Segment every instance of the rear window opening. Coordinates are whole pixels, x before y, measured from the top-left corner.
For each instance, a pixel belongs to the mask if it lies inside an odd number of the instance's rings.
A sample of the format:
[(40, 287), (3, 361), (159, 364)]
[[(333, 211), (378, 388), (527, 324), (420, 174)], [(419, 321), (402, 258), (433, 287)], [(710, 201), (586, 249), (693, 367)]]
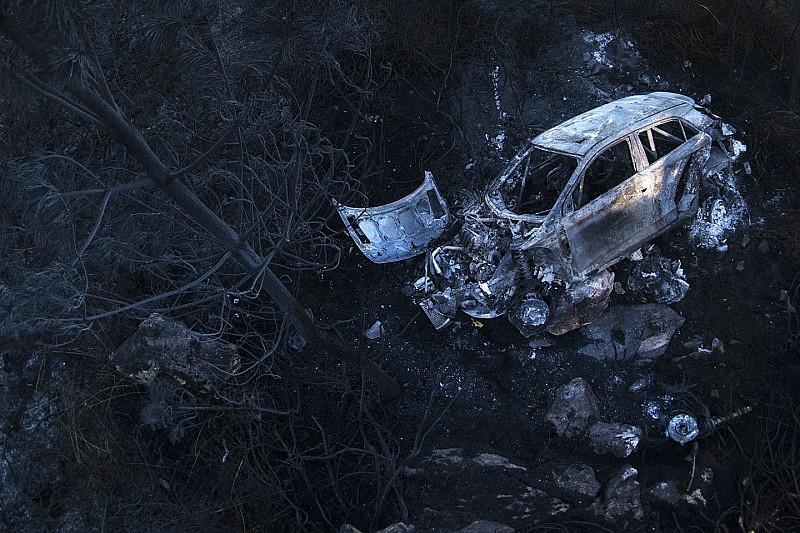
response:
[(696, 129), (683, 123), (679, 119), (674, 119), (650, 128), (639, 133), (639, 138), (649, 163), (651, 164), (667, 155), (673, 150), (698, 133)]

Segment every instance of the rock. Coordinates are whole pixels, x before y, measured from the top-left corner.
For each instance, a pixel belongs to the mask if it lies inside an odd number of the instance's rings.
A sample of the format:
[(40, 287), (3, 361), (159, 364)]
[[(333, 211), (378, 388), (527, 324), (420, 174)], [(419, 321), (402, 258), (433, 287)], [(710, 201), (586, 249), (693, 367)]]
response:
[(620, 458), (628, 457), (637, 447), (640, 441), (642, 434), (640, 428), (631, 425), (616, 423), (597, 422), (590, 427), (586, 434), (595, 452), (601, 454), (610, 453)]
[(513, 533), (515, 532), (514, 528), (498, 522), (482, 520), (481, 521), (477, 521), (457, 531), (456, 533)]
[(498, 455), (486, 453), (482, 453), (473, 458), (472, 461), (479, 466), (490, 467), (500, 467), (508, 469), (515, 469), (526, 470), (526, 468), (512, 463), (504, 457)]
[(546, 328), (547, 332), (556, 335), (561, 335), (567, 332), (591, 323), (599, 318), (608, 305), (609, 299), (614, 286), (614, 273), (604, 270), (579, 284), (565, 294), (558, 302), (555, 309), (552, 313)]
[(688, 504), (697, 507), (705, 507), (707, 502), (699, 487), (691, 493), (684, 496), (684, 498)]
[(364, 335), (367, 339), (374, 340), (379, 338), (383, 336), (384, 332), (384, 328), (380, 320), (376, 320), (371, 327), (364, 331)]
[(671, 261), (663, 256), (651, 255), (636, 263), (632, 269), (627, 281), (628, 289), (656, 302), (668, 304), (677, 302), (683, 299), (689, 288), (679, 261)]
[(416, 527), (413, 525), (408, 525), (402, 522), (398, 522), (380, 530), (375, 533), (413, 533), (416, 531)]
[(654, 359), (664, 354), (671, 339), (675, 333), (685, 322), (684, 318), (664, 304), (645, 304), (633, 306), (612, 307), (600, 319), (580, 330), (585, 339), (590, 343), (578, 350), (579, 353), (603, 360), (610, 359), (631, 359), (637, 356), (641, 359)]
[(150, 385), (160, 373), (168, 374), (184, 384), (188, 382), (198, 385), (206, 385), (218, 378), (222, 371), (231, 372), (236, 370), (240, 362), (236, 346), (218, 339), (191, 331), (185, 325), (155, 312), (141, 323), (138, 330), (113, 353), (111, 360), (118, 371), (141, 383)]
[(600, 483), (596, 479), (595, 471), (588, 465), (584, 464), (577, 464), (568, 466), (561, 474), (555, 475), (555, 483), (558, 488), (564, 495), (564, 497), (573, 503), (581, 505), (593, 501), (601, 487)]
[[(388, 526), (376, 532), (377, 533), (415, 533), (416, 529), (415, 525), (408, 525), (402, 522), (399, 522)], [(343, 524), (337, 533), (362, 533), (362, 531), (349, 524)]]
[(629, 391), (634, 393), (639, 392), (648, 388), (651, 384), (651, 379), (648, 377), (642, 377), (634, 382), (628, 389)]
[[(470, 454), (458, 449), (431, 450), (427, 455), (410, 462), (404, 470), (404, 483), (414, 508), (423, 510), (422, 514), (415, 514), (415, 523), (423, 524), (427, 531), (514, 531), (506, 528), (523, 529), (550, 509), (549, 495), (535, 485), (545, 483), (538, 475), (527, 468), (513, 463), (503, 456), (490, 453)], [(485, 518), (497, 521), (493, 523), (475, 522), (476, 518)], [(487, 515), (476, 514), (487, 509)]]
[(606, 492), (605, 503), (605, 515), (613, 520), (629, 515), (636, 519), (641, 519), (643, 515), (641, 500), (641, 493), (639, 484), (636, 480), (638, 473), (636, 469), (629, 465), (625, 465), (620, 470), (609, 482)]
[(555, 344), (555, 340), (549, 336), (541, 335), (543, 336), (532, 337), (528, 342), (528, 346), (535, 349), (551, 347)]
[(589, 385), (584, 379), (579, 377), (562, 386), (557, 389), (555, 398), (545, 418), (553, 424), (558, 435), (569, 438), (583, 433), (587, 426), (597, 419), (599, 413), (596, 399)]
[(649, 488), (647, 492), (650, 497), (654, 500), (670, 506), (677, 505), (683, 496), (676, 481), (672, 480), (671, 481), (661, 482)]
[(464, 451), (462, 448), (448, 448), (446, 449), (433, 449), (428, 459), (429, 461), (440, 464), (461, 464), (465, 462)]
[(549, 501), (550, 508), (548, 512), (549, 515), (554, 516), (565, 513), (570, 510), (570, 505), (556, 498), (551, 498)]

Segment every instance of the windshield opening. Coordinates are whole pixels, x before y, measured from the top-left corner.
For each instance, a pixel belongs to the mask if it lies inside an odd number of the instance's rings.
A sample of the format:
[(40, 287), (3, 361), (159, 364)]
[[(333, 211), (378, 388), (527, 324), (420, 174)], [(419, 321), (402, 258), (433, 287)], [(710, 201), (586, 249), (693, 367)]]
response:
[(520, 160), (518, 164), (505, 175), (499, 191), (507, 210), (516, 215), (528, 215), (543, 216), (547, 214), (554, 204), (575, 169), (577, 165), (577, 159), (571, 156), (549, 152), (534, 148), (528, 155)]

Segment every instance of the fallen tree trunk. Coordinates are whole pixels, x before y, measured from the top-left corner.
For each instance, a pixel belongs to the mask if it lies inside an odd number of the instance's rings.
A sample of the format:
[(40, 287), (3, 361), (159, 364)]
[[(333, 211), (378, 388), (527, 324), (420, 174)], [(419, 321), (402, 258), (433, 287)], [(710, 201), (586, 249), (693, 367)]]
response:
[[(401, 392), (397, 382), (372, 361), (364, 358), (335, 335), (320, 329), (304, 311), (297, 300), (269, 267), (268, 260), (262, 257), (227, 223), (198, 198), (194, 192), (179, 179), (174, 179), (167, 167), (114, 101), (96, 57), (92, 57), (92, 76), (70, 76), (64, 84), (69, 94), (62, 93), (57, 87), (50, 87), (32, 75), (19, 78), (36, 87), (40, 93), (107, 131), (114, 140), (125, 146), (129, 154), (141, 167), (157, 187), (167, 194), (184, 213), (210, 234), (220, 247), (231, 254), (251, 277), (263, 276), (263, 285), (268, 295), (310, 345), (319, 350), (327, 352), (367, 375), (386, 396), (397, 396)], [(65, 48), (56, 49), (32, 37), (4, 7), (0, 5), (0, 31), (24, 54), (45, 72), (52, 71), (52, 66), (71, 61), (67, 56)], [(90, 56), (94, 56), (91, 42), (86, 42)]]

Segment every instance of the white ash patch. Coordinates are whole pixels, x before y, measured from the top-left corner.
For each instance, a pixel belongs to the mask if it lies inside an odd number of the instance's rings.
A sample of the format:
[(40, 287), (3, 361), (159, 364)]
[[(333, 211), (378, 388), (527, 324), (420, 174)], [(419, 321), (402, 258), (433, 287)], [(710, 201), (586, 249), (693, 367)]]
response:
[(650, 419), (657, 420), (661, 417), (661, 411), (659, 406), (656, 402), (648, 401), (643, 405), (643, 409), (645, 413)]
[(488, 133), (484, 136), (491, 146), (495, 148), (498, 152), (502, 152), (505, 144), (506, 134), (504, 123), (508, 115), (502, 109), (499, 85), (500, 66), (496, 65), (494, 69), (490, 72), (493, 88), (493, 92), (495, 107), (498, 112), (499, 123), (498, 126), (498, 135), (492, 136)]
[(498, 111), (502, 113), (501, 107), (501, 103), (499, 91), (499, 72), (500, 66), (497, 64), (490, 74), (492, 79), (493, 87), (493, 93), (495, 102), (495, 106)]
[(598, 63), (604, 65), (610, 69), (614, 68), (614, 64), (609, 58), (606, 49), (608, 45), (615, 37), (609, 32), (598, 34), (588, 31), (581, 33), (585, 43), (596, 45), (596, 49), (590, 52), (591, 57)]
[(731, 148), (730, 152), (734, 159), (734, 160), (738, 160), (741, 154), (747, 151), (747, 147), (744, 143), (734, 138), (731, 142)]
[[(690, 229), (689, 236), (692, 243), (701, 248), (707, 249), (723, 247), (728, 237), (742, 221), (747, 210), (747, 205), (739, 190), (735, 174), (728, 169), (724, 169), (709, 179), (711, 188), (716, 187), (717, 191), (701, 205)], [(738, 141), (734, 141), (733, 148), (734, 153), (741, 154), (746, 150), (746, 146)]]
[(737, 132), (736, 128), (727, 123), (723, 122), (721, 126), (721, 131), (722, 135), (727, 137), (732, 135)]
[(665, 412), (669, 412), (669, 407), (674, 398), (670, 395), (662, 395), (655, 401), (651, 400), (647, 401), (642, 404), (643, 413), (652, 420), (659, 420), (664, 416)]

